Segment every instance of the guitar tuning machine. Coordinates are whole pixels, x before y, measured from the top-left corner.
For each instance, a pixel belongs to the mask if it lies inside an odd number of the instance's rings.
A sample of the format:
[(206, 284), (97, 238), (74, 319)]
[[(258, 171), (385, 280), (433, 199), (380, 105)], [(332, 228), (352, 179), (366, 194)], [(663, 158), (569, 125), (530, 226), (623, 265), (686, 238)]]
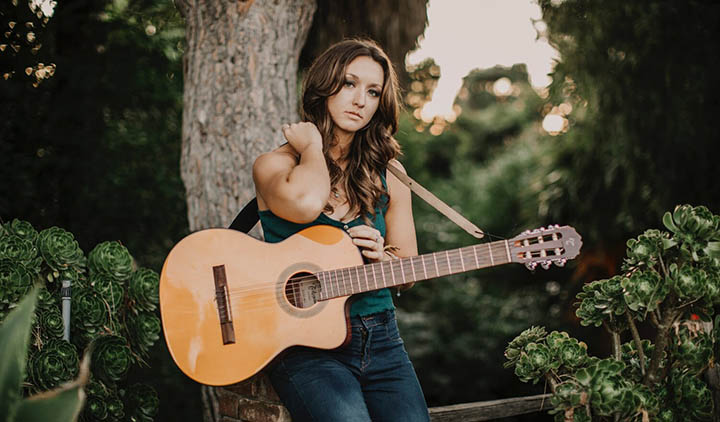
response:
[(533, 271), (535, 270), (537, 266), (537, 262), (529, 262), (525, 263), (525, 265), (528, 270)]
[(543, 261), (541, 262), (541, 266), (544, 270), (548, 270), (551, 265), (551, 261)]
[(555, 259), (554, 264), (559, 267), (564, 267), (567, 261), (565, 258), (561, 258), (561, 259), (556, 260)]

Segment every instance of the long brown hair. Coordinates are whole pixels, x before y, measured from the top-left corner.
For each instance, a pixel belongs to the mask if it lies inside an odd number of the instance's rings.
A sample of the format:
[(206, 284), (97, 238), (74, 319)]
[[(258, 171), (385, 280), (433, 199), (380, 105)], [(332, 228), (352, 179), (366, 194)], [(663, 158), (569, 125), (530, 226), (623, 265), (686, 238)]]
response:
[[(393, 136), (397, 130), (400, 103), (397, 77), (392, 64), (386, 54), (378, 44), (369, 39), (348, 39), (332, 45), (314, 61), (307, 73), (303, 86), (302, 109), (302, 120), (314, 123), (318, 128), (323, 138), (323, 150), (330, 174), (331, 186), (343, 185), (350, 207), (349, 213), (357, 212), (368, 222), (367, 214), (374, 215), (374, 209), (380, 203), (382, 196), (388, 194), (379, 182), (380, 172), (386, 168), (390, 160), (396, 158), (400, 153), (399, 145)], [(327, 99), (342, 89), (346, 76), (346, 68), (354, 59), (363, 56), (369, 57), (381, 65), (384, 73), (384, 80), (378, 108), (367, 125), (355, 133), (348, 155), (348, 163), (344, 172), (329, 155), (330, 148), (337, 142), (333, 135), (335, 127), (327, 107)], [(328, 205), (325, 210), (332, 212), (332, 207)]]

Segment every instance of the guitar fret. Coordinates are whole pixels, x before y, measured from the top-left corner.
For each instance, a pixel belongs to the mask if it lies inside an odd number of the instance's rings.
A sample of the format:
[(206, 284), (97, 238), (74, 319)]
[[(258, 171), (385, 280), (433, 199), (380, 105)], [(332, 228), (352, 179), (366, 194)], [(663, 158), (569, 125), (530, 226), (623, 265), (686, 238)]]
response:
[(447, 249), (445, 252), (448, 268), (448, 274), (450, 274), (452, 273), (452, 269), (451, 262), (449, 256), (449, 252)]
[(326, 291), (324, 277), (323, 278), (324, 273), (323, 272), (319, 272), (315, 274), (318, 279), (320, 282), (321, 287), (320, 296), (320, 300), (324, 300), (325, 298), (325, 293)]
[[(395, 276), (392, 264), (392, 261), (385, 261), (388, 262), (389, 268), (390, 274), (391, 272), (392, 281), (392, 285), (395, 285)], [(381, 265), (382, 267), (382, 264)], [(385, 286), (385, 283), (384, 284)]]
[(491, 243), (487, 243), (490, 257), (491, 265), (494, 265), (494, 261), (493, 254), (491, 246)]
[(406, 282), (406, 277), (405, 275), (402, 261), (400, 261), (400, 268), (402, 276), (403, 284)]
[[(349, 294), (348, 291), (347, 281), (344, 275), (343, 276), (343, 284), (344, 292), (342, 292), (346, 295)], [(350, 285), (350, 293), (352, 293), (352, 288)], [(341, 270), (341, 274), (345, 274), (342, 272), (345, 270)], [(348, 277), (349, 275), (349, 268), (348, 271)]]
[(361, 285), (360, 282), (359, 270), (357, 266), (355, 268), (356, 276), (358, 284), (358, 292), (362, 291)]
[(417, 275), (416, 275), (414, 267), (413, 258), (411, 258), (409, 259), (411, 266), (411, 271), (413, 276), (413, 280), (411, 281), (416, 281), (417, 279)]
[(332, 284), (331, 289), (332, 294), (333, 292), (333, 297), (337, 297), (338, 296), (337, 293), (339, 293), (338, 288), (338, 277), (337, 270), (333, 270), (335, 278), (335, 280)]
[(373, 274), (373, 277), (376, 290), (377, 288), (377, 278), (375, 274), (375, 266), (373, 263), (371, 266)]
[(510, 253), (508, 240), (505, 240), (505, 245), (507, 254), (508, 262), (511, 262), (511, 257)]
[(349, 288), (350, 294), (354, 294), (355, 292), (353, 284), (352, 274), (351, 271), (351, 267), (348, 267), (347, 270), (347, 280)]
[(466, 272), (465, 267), (463, 256), (462, 250), (461, 249), (459, 253), (460, 255), (460, 259), (462, 267), (462, 272)]
[(439, 266), (438, 266), (436, 253), (434, 251), (432, 254), (434, 262), (434, 263), (436, 270), (436, 275), (439, 276), (440, 276)]
[(382, 262), (380, 262), (381, 274), (382, 279), (383, 283), (383, 286), (385, 286), (385, 281), (386, 279), (384, 271), (384, 267)]
[(338, 270), (335, 271), (339, 271), (338, 278), (338, 296), (343, 296), (345, 293), (344, 282), (344, 278), (342, 272), (342, 268)]
[(365, 274), (365, 291), (371, 290), (370, 289), (370, 280), (368, 280), (367, 273), (367, 268), (364, 264), (363, 267), (363, 274)]
[(336, 269), (337, 281), (337, 287), (336, 285), (337, 291), (337, 296), (342, 296), (345, 294), (344, 290), (344, 278), (342, 274), (342, 269), (338, 269), (337, 271)]
[(427, 279), (428, 279), (424, 258), (421, 257), (421, 261), (423, 265), (424, 278)]

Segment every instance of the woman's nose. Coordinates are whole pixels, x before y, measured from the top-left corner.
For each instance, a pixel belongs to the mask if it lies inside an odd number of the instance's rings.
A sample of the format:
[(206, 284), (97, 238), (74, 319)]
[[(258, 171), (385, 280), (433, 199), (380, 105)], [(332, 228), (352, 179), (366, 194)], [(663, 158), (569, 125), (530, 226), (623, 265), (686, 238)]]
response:
[(365, 94), (361, 91), (359, 90), (358, 89), (353, 98), (353, 104), (359, 107), (363, 107), (365, 104)]

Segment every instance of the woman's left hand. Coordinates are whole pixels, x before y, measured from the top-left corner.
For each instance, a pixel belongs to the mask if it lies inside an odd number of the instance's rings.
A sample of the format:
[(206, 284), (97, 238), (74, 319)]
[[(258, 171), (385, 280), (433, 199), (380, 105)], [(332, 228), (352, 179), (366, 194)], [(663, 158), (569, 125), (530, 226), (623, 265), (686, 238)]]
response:
[(381, 261), (389, 258), (384, 252), (384, 239), (377, 229), (364, 225), (359, 225), (347, 229), (347, 233), (351, 236), (354, 244), (359, 247), (363, 256), (371, 261)]

